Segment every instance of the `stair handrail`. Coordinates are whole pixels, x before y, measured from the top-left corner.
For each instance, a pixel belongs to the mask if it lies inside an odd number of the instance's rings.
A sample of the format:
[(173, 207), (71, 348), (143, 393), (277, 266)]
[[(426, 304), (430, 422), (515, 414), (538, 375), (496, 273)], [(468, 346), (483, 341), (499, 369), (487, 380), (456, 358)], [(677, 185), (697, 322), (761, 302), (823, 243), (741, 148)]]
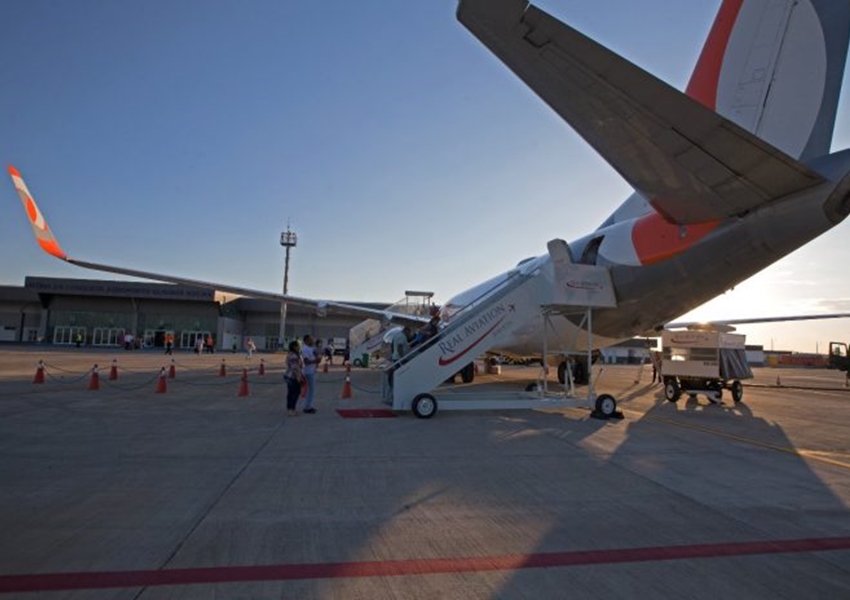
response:
[(451, 322), (442, 327), (435, 335), (409, 350), (404, 356), (390, 363), (384, 367), (385, 372), (394, 370), (434, 344), (464, 323), (464, 315), (480, 305), (484, 300), (494, 300), (500, 298), (509, 291), (513, 289), (515, 284), (521, 283), (535, 275), (542, 269), (543, 264), (539, 263), (530, 268), (522, 268), (527, 265), (522, 265), (508, 272), (506, 278), (496, 283), (458, 310), (451, 318)]

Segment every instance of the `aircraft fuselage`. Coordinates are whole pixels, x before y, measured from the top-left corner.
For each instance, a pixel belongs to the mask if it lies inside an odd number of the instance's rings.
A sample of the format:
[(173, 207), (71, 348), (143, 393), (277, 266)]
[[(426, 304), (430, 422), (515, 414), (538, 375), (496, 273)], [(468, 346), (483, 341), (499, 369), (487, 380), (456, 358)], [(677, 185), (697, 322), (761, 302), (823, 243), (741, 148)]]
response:
[[(595, 246), (592, 256), (596, 264), (609, 268), (618, 303), (617, 307), (596, 309), (592, 314), (593, 348), (601, 348), (655, 330), (731, 288), (812, 240), (842, 221), (848, 213), (848, 192), (844, 178), (850, 171), (850, 151), (843, 151), (815, 161), (811, 166), (827, 178), (825, 183), (763, 207), (747, 215), (713, 224), (708, 231), (696, 227), (696, 241), (689, 243), (690, 227), (677, 227), (679, 239), (670, 241), (674, 254), (648, 264), (635, 263), (636, 228), (647, 213), (607, 225), (569, 244), (574, 261), (579, 262), (591, 245)], [(516, 308), (527, 317), (509, 346), (493, 348), (492, 352), (528, 356), (541, 354), (544, 325), (541, 307), (553, 297), (554, 275), (549, 254), (521, 262), (523, 269), (539, 268), (539, 275), (528, 283), (524, 302)], [(580, 316), (552, 316), (546, 333), (549, 350), (563, 352), (581, 352), (587, 349), (588, 338)], [(450, 321), (452, 311), (487, 295), (487, 291), (506, 279), (512, 271), (507, 271), (454, 297), (446, 303), (446, 317)]]

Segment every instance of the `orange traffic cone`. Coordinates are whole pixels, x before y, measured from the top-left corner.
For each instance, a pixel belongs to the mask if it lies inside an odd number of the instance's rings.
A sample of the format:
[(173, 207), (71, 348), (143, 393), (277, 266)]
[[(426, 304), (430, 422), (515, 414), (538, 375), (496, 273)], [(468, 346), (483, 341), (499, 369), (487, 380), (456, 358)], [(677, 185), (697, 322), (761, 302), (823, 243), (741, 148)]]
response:
[(222, 359), (218, 374), (219, 377), (225, 377), (226, 375), (225, 359)]
[(99, 390), (99, 378), (98, 367), (96, 363), (92, 370), (87, 390)]
[(259, 367), (258, 371), (258, 375), (262, 376), (265, 374), (265, 370), (264, 359), (261, 358)]
[(162, 367), (159, 375), (157, 379), (157, 383), (155, 393), (166, 393), (167, 391), (166, 376), (166, 372), (164, 367)]
[(781, 387), (782, 386), (780, 378), (780, 376), (777, 376), (776, 381), (776, 385), (777, 387)]
[(328, 373), (329, 371), (328, 361), (324, 361), (323, 364), (323, 368), (322, 372), (324, 373)]
[(43, 384), (45, 381), (44, 368), (44, 364), (42, 359), (38, 361), (37, 369), (32, 382), (34, 384)]
[(176, 376), (175, 364), (174, 359), (171, 359), (171, 363), (169, 368), (168, 377), (172, 379), (174, 379)]
[(241, 377), (239, 390), (237, 395), (240, 397), (249, 396), (248, 377), (247, 368), (243, 368), (243, 372)]
[(349, 399), (353, 397), (352, 389), (351, 385), (350, 372), (351, 369), (350, 364), (346, 364), (346, 373), (343, 388), (340, 397), (342, 399)]
[(118, 374), (117, 363), (116, 359), (113, 359), (109, 375), (109, 380), (117, 380), (118, 378)]

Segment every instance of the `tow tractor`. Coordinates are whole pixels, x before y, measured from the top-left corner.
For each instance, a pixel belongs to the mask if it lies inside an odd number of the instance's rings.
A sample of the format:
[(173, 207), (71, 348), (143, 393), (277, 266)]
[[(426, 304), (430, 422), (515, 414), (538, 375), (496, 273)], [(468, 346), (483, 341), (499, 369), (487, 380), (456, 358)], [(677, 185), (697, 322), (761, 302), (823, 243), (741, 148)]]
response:
[(675, 403), (684, 392), (694, 399), (699, 394), (706, 396), (713, 403), (721, 403), (723, 390), (729, 389), (734, 403), (742, 401), (744, 391), (741, 380), (754, 377), (745, 354), (745, 336), (718, 329), (683, 330), (666, 330), (662, 332), (662, 360), (661, 371), (663, 379), (665, 399)]
[(842, 342), (830, 342), (829, 349), (828, 368), (833, 369), (837, 369), (845, 373), (845, 387), (850, 387), (850, 346)]
[(850, 376), (850, 352), (848, 352), (848, 344), (841, 342), (830, 342), (829, 347), (829, 359), (828, 368), (833, 369), (837, 369), (849, 373), (848, 376)]

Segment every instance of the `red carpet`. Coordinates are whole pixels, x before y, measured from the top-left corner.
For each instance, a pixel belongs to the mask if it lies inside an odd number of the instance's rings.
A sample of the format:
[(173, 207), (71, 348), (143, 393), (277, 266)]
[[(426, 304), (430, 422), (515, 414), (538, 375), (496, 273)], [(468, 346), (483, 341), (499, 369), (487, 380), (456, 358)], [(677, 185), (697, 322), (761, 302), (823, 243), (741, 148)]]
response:
[(386, 409), (336, 409), (336, 412), (340, 414), (343, 418), (393, 418), (397, 416), (392, 410)]

